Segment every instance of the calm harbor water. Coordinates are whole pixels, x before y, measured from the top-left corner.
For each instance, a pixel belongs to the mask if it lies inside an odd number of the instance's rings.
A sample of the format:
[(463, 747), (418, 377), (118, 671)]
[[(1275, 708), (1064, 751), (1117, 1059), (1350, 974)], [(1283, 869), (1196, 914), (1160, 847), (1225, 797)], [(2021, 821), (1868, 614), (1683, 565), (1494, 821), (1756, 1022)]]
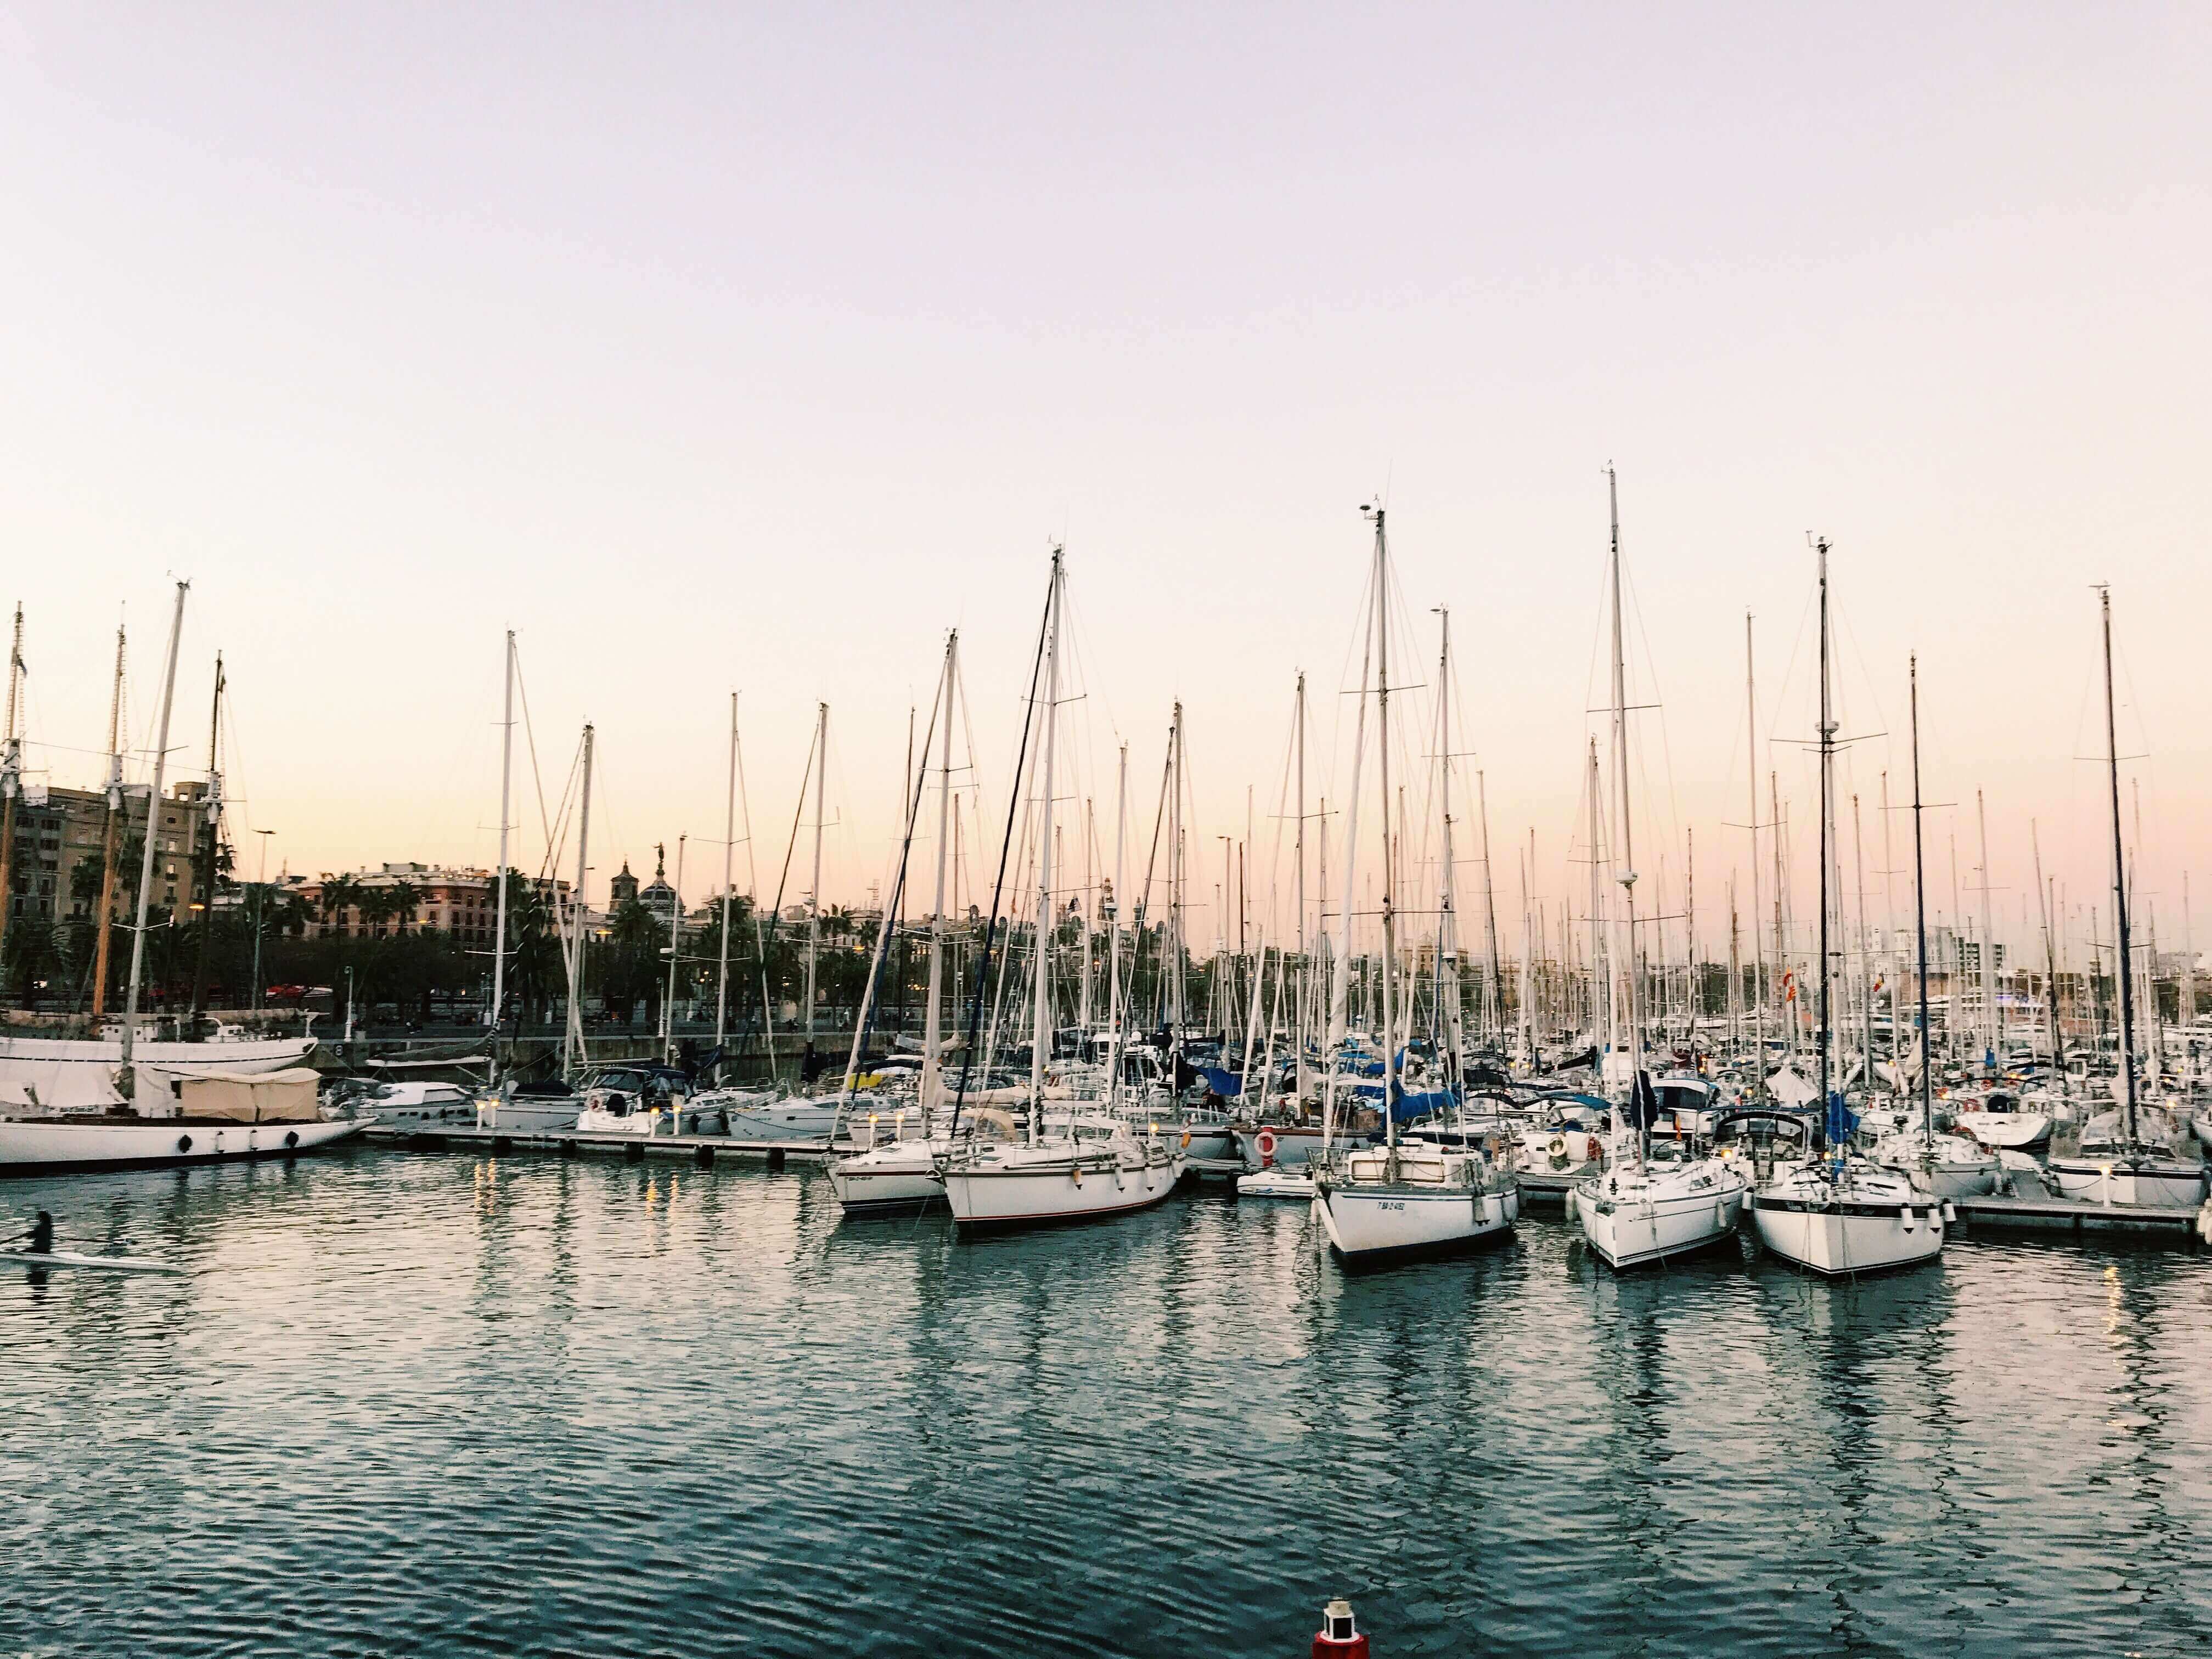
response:
[(1350, 1595), (1382, 1654), (2212, 1654), (2212, 1261), (1957, 1242), (1937, 1269), (1837, 1287), (1729, 1258), (1616, 1281), (1540, 1215), (1490, 1255), (1348, 1279), (1322, 1256), (1304, 1208), (1191, 1196), (1121, 1224), (964, 1245), (939, 1221), (847, 1226), (818, 1175), (361, 1151), (296, 1165), (118, 1176), (0, 1187), (0, 1213), (54, 1210), (69, 1243), (173, 1257), (180, 1279), (0, 1271), (7, 1456), (0, 1462), (0, 1654), (1303, 1654), (1328, 1595)]

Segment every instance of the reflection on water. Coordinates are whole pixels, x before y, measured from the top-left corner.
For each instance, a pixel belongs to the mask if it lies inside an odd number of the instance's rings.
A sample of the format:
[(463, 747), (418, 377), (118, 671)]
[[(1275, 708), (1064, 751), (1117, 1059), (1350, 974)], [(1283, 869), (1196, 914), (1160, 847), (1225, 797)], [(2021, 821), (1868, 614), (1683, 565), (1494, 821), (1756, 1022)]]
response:
[(1837, 1286), (1729, 1256), (1616, 1279), (1542, 1218), (1490, 1254), (1352, 1279), (1327, 1262), (1303, 1208), (1182, 1198), (1143, 1218), (1085, 1230), (963, 1244), (938, 1219), (848, 1226), (819, 1176), (540, 1158), (424, 1158), (364, 1149), (326, 1160), (0, 1188), (8, 1213), (51, 1207), (74, 1245), (174, 1258), (182, 1278), (0, 1273), (0, 1347), (11, 1395), (0, 1523), (10, 1569), (0, 1650), (38, 1654), (500, 1651), (1285, 1655), (1303, 1651), (1327, 1595), (1349, 1595), (1387, 1654), (2204, 1653), (2212, 1638), (2212, 1265), (2198, 1258), (1954, 1243), (1941, 1268)]

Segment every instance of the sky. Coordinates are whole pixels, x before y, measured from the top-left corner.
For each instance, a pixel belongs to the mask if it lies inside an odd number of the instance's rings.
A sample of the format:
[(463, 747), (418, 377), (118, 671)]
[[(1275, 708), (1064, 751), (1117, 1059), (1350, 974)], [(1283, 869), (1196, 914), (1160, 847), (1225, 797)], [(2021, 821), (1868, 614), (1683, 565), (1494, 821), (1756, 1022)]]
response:
[[(1573, 908), (1587, 735), (1606, 728), (1607, 464), (1617, 466), (1627, 580), (1638, 860), (1674, 896), (1694, 836), (1700, 931), (1724, 933), (1730, 871), (1749, 909), (1744, 614), (1759, 650), (1758, 773), (1777, 772), (1795, 859), (1811, 870), (1814, 532), (1831, 540), (1846, 791), (1860, 793), (1876, 872), (1881, 775), (1906, 798), (1905, 659), (1918, 651), (1932, 908), (1979, 884), (1975, 791), (1984, 793), (1999, 936), (2021, 939), (2035, 848), (2078, 909), (2109, 881), (2094, 582), (2113, 586), (2127, 789), (2142, 795), (2140, 890), (2171, 949), (2212, 778), (2202, 714), (2203, 461), (2212, 434), (2212, 15), (2201, 7), (805, 8), (52, 6), (0, 6), (0, 565), (26, 612), (27, 767), (58, 784), (100, 776), (114, 627), (128, 620), (132, 771), (147, 769), (173, 582), (190, 579), (171, 770), (203, 769), (213, 653), (226, 658), (234, 836), (268, 828), (272, 865), (308, 873), (394, 860), (488, 864), (497, 850), (502, 634), (514, 629), (549, 817), (586, 719), (597, 726), (592, 884), (686, 836), (686, 896), (720, 882), (730, 693), (739, 692), (755, 881), (775, 886), (819, 701), (832, 705), (823, 896), (861, 901), (896, 842), (909, 707), (929, 704), (947, 629), (957, 628), (987, 820), (1002, 815), (1051, 546), (1066, 546), (1073, 662), (1062, 817), (1093, 798), (1108, 860), (1116, 744), (1130, 744), (1132, 819), (1150, 823), (1170, 707), (1185, 706), (1197, 848), (1253, 821), (1253, 866), (1270, 867), (1295, 674), (1310, 676), (1316, 794), (1346, 787), (1370, 500), (1388, 502), (1409, 710), (1419, 708), (1447, 605), (1460, 662), (1453, 749), (1483, 778), (1504, 924), (1532, 830), (1537, 893)], [(525, 753), (515, 862), (534, 867), (546, 839)]]

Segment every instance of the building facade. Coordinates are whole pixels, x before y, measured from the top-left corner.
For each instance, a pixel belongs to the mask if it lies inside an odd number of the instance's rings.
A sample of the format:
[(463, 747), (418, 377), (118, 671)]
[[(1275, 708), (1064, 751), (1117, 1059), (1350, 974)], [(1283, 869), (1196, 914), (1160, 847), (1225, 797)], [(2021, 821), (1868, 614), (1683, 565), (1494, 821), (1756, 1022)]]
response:
[[(109, 808), (104, 791), (42, 787), (27, 782), (18, 805), (7, 899), (10, 917), (56, 922), (96, 918)], [(161, 804), (149, 904), (174, 915), (188, 910), (199, 901), (196, 850), (205, 808), (204, 782), (178, 783)], [(149, 793), (144, 786), (124, 787), (125, 827), (118, 845), (119, 868), (112, 920), (129, 921), (139, 867), (127, 860), (130, 844), (145, 831)]]

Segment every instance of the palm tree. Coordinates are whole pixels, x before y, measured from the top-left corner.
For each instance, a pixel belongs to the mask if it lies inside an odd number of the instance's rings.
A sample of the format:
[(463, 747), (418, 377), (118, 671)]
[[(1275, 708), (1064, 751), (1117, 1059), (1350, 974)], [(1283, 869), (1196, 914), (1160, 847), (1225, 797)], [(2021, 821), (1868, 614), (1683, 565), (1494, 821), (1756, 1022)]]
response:
[(349, 877), (339, 875), (326, 878), (322, 885), (320, 906), (326, 926), (335, 931), (343, 927), (345, 912), (349, 908), (361, 906), (365, 897), (365, 890)]
[(412, 924), (420, 904), (421, 890), (406, 881), (399, 881), (386, 890), (386, 914), (396, 925), (394, 931), (404, 933)]

